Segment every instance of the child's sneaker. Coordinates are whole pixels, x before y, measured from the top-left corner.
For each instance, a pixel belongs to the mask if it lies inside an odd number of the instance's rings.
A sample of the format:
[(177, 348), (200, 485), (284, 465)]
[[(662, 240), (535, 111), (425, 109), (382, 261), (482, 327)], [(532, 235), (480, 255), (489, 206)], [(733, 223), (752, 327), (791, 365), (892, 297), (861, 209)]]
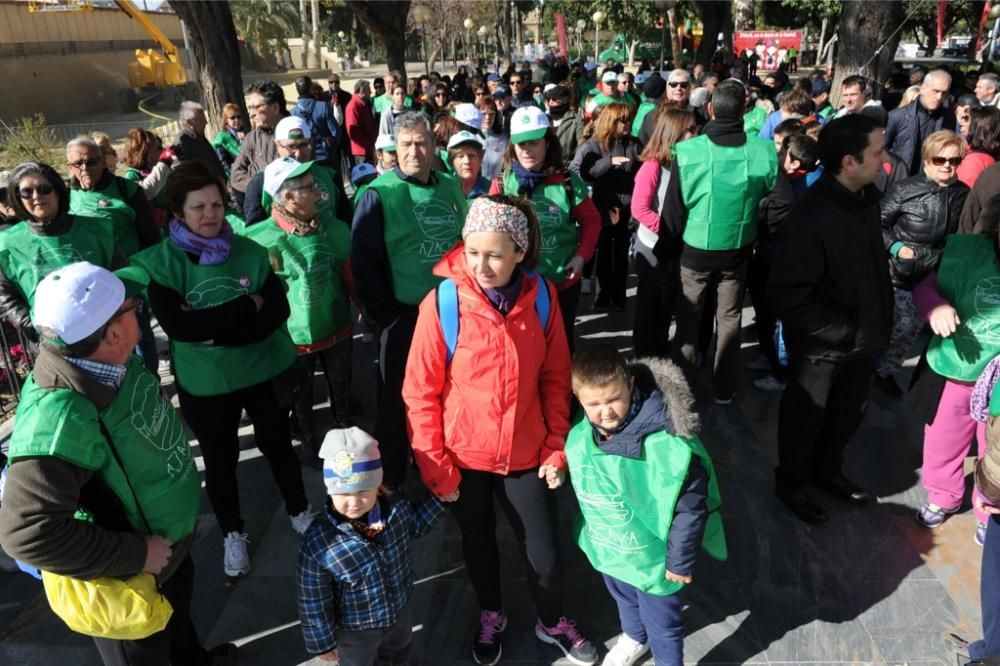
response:
[(917, 522), (921, 525), (928, 528), (934, 528), (938, 527), (944, 523), (948, 515), (956, 513), (960, 507), (956, 507), (951, 509), (945, 509), (935, 504), (928, 502), (919, 509), (915, 517)]
[(987, 523), (977, 522), (977, 527), (974, 534), (974, 539), (976, 544), (980, 546), (985, 546), (985, 541), (987, 529)]
[(636, 662), (648, 652), (649, 648), (649, 643), (641, 643), (633, 639), (623, 632), (618, 638), (615, 644), (609, 651), (602, 662), (602, 666), (630, 666)]
[(248, 541), (248, 534), (234, 531), (225, 535), (224, 542), (224, 573), (230, 577), (246, 576), (251, 570), (251, 563), (247, 547)]
[(499, 639), (506, 627), (507, 619), (503, 611), (494, 611), (482, 610), (480, 617), (480, 627), (474, 639), (473, 650), (473, 657), (475, 662), (484, 666), (492, 666), (498, 662), (502, 654), (502, 647)]
[(300, 535), (304, 534), (317, 515), (317, 513), (311, 511), (311, 506), (307, 505), (307, 509), (297, 514), (289, 517), (293, 528)]
[(536, 624), (535, 633), (537, 638), (542, 641), (558, 647), (571, 662), (583, 666), (589, 666), (597, 662), (597, 649), (575, 628), (575, 622), (562, 617), (554, 627), (546, 627), (539, 618)]

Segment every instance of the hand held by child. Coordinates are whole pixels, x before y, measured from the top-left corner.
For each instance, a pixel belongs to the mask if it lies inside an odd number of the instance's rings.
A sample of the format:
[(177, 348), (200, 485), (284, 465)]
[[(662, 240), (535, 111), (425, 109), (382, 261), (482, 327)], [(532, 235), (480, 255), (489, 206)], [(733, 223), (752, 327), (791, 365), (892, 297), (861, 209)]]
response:
[(985, 502), (983, 498), (974, 493), (973, 496), (973, 502), (976, 510), (980, 512), (992, 515), (1000, 515), (1000, 508), (991, 504)]
[(552, 465), (547, 464), (539, 466), (538, 477), (545, 480), (550, 490), (554, 490), (558, 488), (564, 483), (565, 477), (565, 472)]
[(337, 650), (335, 649), (319, 655), (318, 657), (320, 661), (329, 662), (339, 662), (339, 655)]
[(961, 323), (960, 319), (955, 308), (948, 304), (942, 304), (933, 309), (928, 320), (934, 333), (944, 338), (948, 337), (955, 332)]
[(457, 488), (456, 490), (443, 496), (440, 496), (439, 499), (443, 502), (454, 502), (458, 500), (460, 492)]
[(692, 582), (692, 575), (681, 575), (674, 573), (669, 570), (666, 570), (665, 577), (667, 580), (678, 583), (689, 584)]

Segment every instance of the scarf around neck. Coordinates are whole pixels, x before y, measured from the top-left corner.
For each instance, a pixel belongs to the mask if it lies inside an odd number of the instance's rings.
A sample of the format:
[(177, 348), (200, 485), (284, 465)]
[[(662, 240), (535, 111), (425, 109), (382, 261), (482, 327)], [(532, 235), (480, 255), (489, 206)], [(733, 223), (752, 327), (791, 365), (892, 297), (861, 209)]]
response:
[(530, 196), (534, 189), (541, 184), (548, 178), (549, 174), (543, 171), (534, 171), (526, 169), (515, 161), (512, 165), (512, 170), (517, 180), (519, 193)]
[(319, 227), (319, 222), (317, 217), (307, 220), (299, 218), (276, 205), (271, 210), (273, 219), (279, 228), (288, 233), (299, 236), (307, 236), (316, 232)]
[(169, 238), (185, 252), (199, 256), (199, 265), (217, 265), (225, 262), (230, 255), (233, 231), (228, 221), (224, 221), (219, 235), (213, 238), (204, 238), (191, 231), (183, 222), (175, 218), (169, 221)]

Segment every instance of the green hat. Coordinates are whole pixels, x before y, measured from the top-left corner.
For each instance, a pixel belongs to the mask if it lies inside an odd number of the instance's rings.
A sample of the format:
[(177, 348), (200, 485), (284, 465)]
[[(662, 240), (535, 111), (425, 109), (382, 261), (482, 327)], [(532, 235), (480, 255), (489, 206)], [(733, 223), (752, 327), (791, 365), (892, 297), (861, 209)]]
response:
[(516, 110), (512, 116), (510, 123), (510, 140), (514, 144), (540, 139), (544, 137), (550, 126), (549, 118), (542, 110), (534, 106), (527, 106)]

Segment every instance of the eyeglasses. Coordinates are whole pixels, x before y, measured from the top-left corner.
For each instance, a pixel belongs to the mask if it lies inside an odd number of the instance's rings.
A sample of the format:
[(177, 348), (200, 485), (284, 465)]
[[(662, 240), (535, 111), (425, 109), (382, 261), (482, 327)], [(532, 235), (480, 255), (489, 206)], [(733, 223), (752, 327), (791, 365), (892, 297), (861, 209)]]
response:
[(142, 298), (134, 297), (131, 304), (120, 309), (113, 315), (110, 321), (115, 321), (128, 313), (134, 311), (138, 314), (141, 314), (145, 309), (145, 302)]
[(41, 196), (47, 196), (52, 194), (55, 190), (54, 186), (47, 184), (43, 184), (35, 188), (21, 188), (18, 193), (21, 199), (30, 199), (36, 195)]
[(944, 166), (945, 164), (949, 164), (953, 167), (958, 167), (964, 159), (960, 157), (951, 157), (949, 158), (941, 156), (934, 156), (929, 159), (934, 166)]
[(89, 168), (99, 164), (103, 162), (103, 158), (93, 158), (85, 160), (80, 160), (73, 162), (67, 162), (68, 166), (73, 167), (79, 169), (85, 168)]
[(434, 97), (446, 97), (447, 95), (447, 93), (443, 92), (436, 92), (434, 95)]
[(667, 84), (672, 88), (676, 88), (679, 87), (684, 88), (688, 88), (690, 85), (690, 83), (685, 81), (672, 81)]
[(314, 181), (308, 184), (304, 184), (294, 188), (289, 188), (289, 191), (314, 190), (318, 190), (318, 184)]
[(262, 103), (255, 105), (248, 105), (247, 108), (250, 112), (256, 111), (264, 107), (268, 106), (268, 102), (262, 102)]
[(510, 85), (521, 85), (522, 83), (522, 81), (521, 80), (517, 80), (511, 79), (510, 81)]

